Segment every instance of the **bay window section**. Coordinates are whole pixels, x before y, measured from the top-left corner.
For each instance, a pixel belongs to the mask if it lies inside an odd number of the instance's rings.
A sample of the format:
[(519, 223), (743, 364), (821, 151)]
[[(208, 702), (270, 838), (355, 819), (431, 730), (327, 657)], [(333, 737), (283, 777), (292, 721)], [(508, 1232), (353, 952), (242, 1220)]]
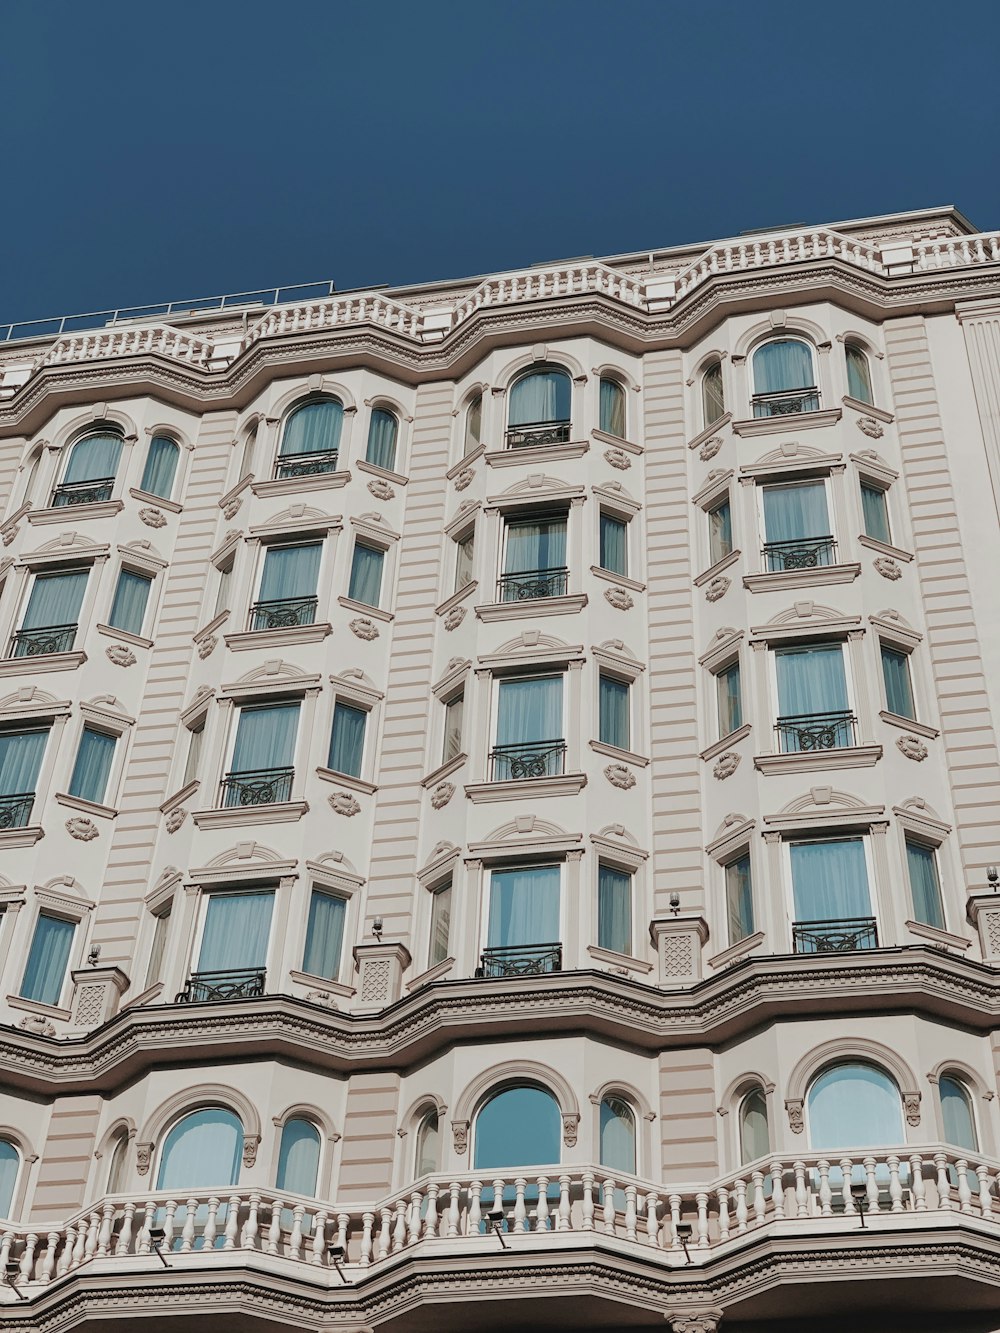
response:
[(632, 944), (632, 922), (633, 876), (629, 873), (608, 865), (601, 863), (598, 870), (598, 946), (607, 950), (627, 955), (631, 954)]
[(838, 644), (816, 644), (808, 646), (775, 650), (775, 660), (778, 706), (776, 729), (779, 750), (784, 753), (806, 753), (854, 746), (856, 742), (856, 720), (849, 706), (847, 685), (842, 646)]
[(468, 405), (465, 418), (464, 452), (465, 456), (478, 448), (482, 441), (482, 421), (483, 399), (482, 394), (476, 394)]
[(170, 499), (173, 489), (179, 458), (179, 446), (172, 440), (163, 436), (154, 436), (150, 443), (140, 485), (140, 491), (164, 499)]
[(384, 470), (391, 471), (395, 469), (398, 428), (398, 423), (394, 414), (384, 409), (376, 409), (372, 411), (369, 428), (366, 457), (367, 462)]
[(150, 576), (142, 575), (126, 569), (122, 569), (117, 582), (108, 621), (109, 627), (121, 630), (136, 636), (141, 636), (144, 624), (149, 596), (153, 581)]
[(848, 383), (848, 395), (856, 400), (868, 404), (874, 404), (869, 363), (866, 354), (859, 344), (847, 341), (844, 346)]
[(600, 401), (599, 419), (601, 431), (617, 438), (625, 438), (626, 430), (626, 396), (622, 384), (609, 377), (602, 377), (599, 385)]
[(734, 945), (755, 933), (755, 923), (752, 884), (751, 859), (748, 852), (744, 852), (724, 866), (726, 910), (729, 946)]
[(265, 552), (257, 602), (251, 607), (249, 630), (260, 631), (314, 624), (318, 605), (317, 586), (323, 547), (321, 541), (283, 546), (269, 546)]
[(162, 973), (171, 916), (171, 907), (169, 905), (154, 916), (153, 934), (146, 974), (144, 990), (162, 980)]
[(303, 972), (328, 980), (338, 981), (341, 967), (347, 907), (347, 901), (343, 897), (314, 888), (311, 894), (302, 967)]
[(891, 540), (886, 492), (884, 488), (863, 481), (860, 487), (865, 535), (884, 544), (890, 544)]
[(793, 339), (776, 339), (763, 344), (754, 353), (752, 362), (754, 391), (753, 398), (753, 414), (755, 418), (781, 416), (819, 410), (819, 396), (814, 368), (812, 351), (806, 343)]
[(79, 616), (89, 573), (88, 568), (49, 573), (40, 573), (35, 576), (19, 630), (14, 634), (10, 656), (16, 659), (70, 651), (74, 645), (78, 629)]
[(560, 937), (560, 866), (550, 865), (494, 869), (490, 877), (487, 944), (482, 953), (478, 976), (507, 977), (545, 973), (561, 970), (562, 952)]
[(339, 400), (328, 398), (309, 401), (296, 408), (286, 419), (275, 474), (277, 479), (294, 478), (335, 471), (337, 467), (339, 445), (343, 419), (343, 408)]
[(716, 686), (720, 739), (729, 735), (742, 726), (742, 708), (740, 663), (737, 661), (719, 670), (716, 675)]
[(206, 895), (201, 940), (196, 968), (176, 1001), (180, 1003), (198, 1003), (251, 998), (264, 994), (274, 890), (236, 891), (216, 891)]
[(792, 842), (789, 846), (793, 901), (793, 948), (796, 953), (836, 952), (878, 948), (876, 921), (872, 912), (865, 841), (861, 836)]
[(430, 942), (428, 966), (433, 967), (445, 961), (449, 956), (451, 909), (452, 905), (452, 883), (449, 879), (444, 885), (432, 891), (431, 898)]
[(38, 728), (0, 731), (0, 832), (26, 827), (29, 823), (36, 795), (38, 778), (49, 733), (49, 727)]
[(916, 921), (940, 930), (945, 930), (944, 912), (935, 848), (906, 837), (905, 843), (907, 864), (914, 915)]
[(462, 753), (464, 704), (464, 694), (459, 694), (444, 703), (444, 741), (442, 762), (445, 763)]
[(111, 500), (123, 444), (122, 436), (110, 433), (98, 433), (80, 440), (72, 446), (61, 481), (54, 490), (51, 501), (52, 507), (64, 507)]
[(506, 520), (505, 529), (503, 572), (499, 581), (498, 602), (511, 602), (565, 596), (568, 584), (568, 570), (566, 563), (567, 516), (563, 513), (539, 515), (531, 518)]
[(561, 369), (550, 368), (531, 371), (517, 380), (510, 390), (508, 428), (506, 439), (506, 448), (518, 448), (569, 442), (571, 429), (571, 383), (569, 375)]
[(600, 515), (599, 561), (601, 570), (623, 576), (628, 576), (628, 525), (626, 521), (602, 511)]
[(628, 684), (602, 672), (599, 678), (599, 740), (604, 744), (623, 750), (629, 750), (631, 745), (630, 728), (630, 688)]
[(458, 592), (473, 581), (474, 571), (475, 537), (473, 530), (455, 542), (456, 552), (455, 576), (454, 591)]
[(827, 566), (836, 563), (836, 543), (831, 531), (825, 482), (821, 480), (764, 486), (762, 496), (764, 535), (763, 559), (765, 572), (786, 572)]
[(710, 565), (713, 565), (733, 552), (731, 505), (728, 497), (708, 511), (709, 547)]
[(560, 775), (564, 771), (566, 746), (563, 731), (563, 679), (561, 675), (540, 677), (503, 679), (499, 682), (497, 708), (496, 743), (491, 755), (491, 781), (498, 782)]
[(100, 805), (105, 802), (118, 737), (87, 725), (83, 729), (68, 789), (68, 795)]
[(365, 734), (368, 716), (367, 711), (338, 700), (335, 704), (328, 761), (328, 767), (333, 771), (357, 778), (361, 777), (364, 749)]
[(20, 989), (21, 998), (53, 1006), (59, 1005), (63, 990), (77, 923), (43, 912), (38, 916)]
[(887, 710), (897, 716), (911, 720), (916, 719), (909, 665), (909, 654), (882, 642), (880, 650)]
[(185, 787), (197, 777), (202, 746), (204, 739), (206, 723), (206, 718), (202, 717), (198, 723), (190, 728), (185, 766), (181, 786)]
[(704, 371), (702, 381), (703, 422), (706, 429), (725, 414), (725, 408), (722, 366), (720, 361), (712, 361)]
[(314, 1197), (316, 1193), (321, 1149), (320, 1135), (315, 1126), (303, 1119), (296, 1118), (288, 1121), (282, 1128), (275, 1185), (275, 1189), (306, 1197)]
[(941, 1075), (938, 1081), (938, 1090), (944, 1133), (944, 1141), (948, 1144), (974, 1152), (979, 1152), (978, 1138), (970, 1094), (963, 1083), (954, 1075)]
[(293, 762), (298, 728), (300, 705), (295, 702), (270, 705), (244, 706), (240, 711), (230, 769), (222, 783), (221, 802), (222, 807), (243, 807), (290, 801), (294, 774)]
[(368, 606), (379, 607), (385, 552), (380, 549), (356, 540), (353, 554), (348, 595), (350, 599)]

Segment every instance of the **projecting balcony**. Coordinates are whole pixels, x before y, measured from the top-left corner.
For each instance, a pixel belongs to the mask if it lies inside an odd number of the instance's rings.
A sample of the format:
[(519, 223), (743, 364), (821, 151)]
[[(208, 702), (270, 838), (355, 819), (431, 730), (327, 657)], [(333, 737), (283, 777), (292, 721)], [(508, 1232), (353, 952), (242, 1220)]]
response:
[(111, 477), (76, 483), (62, 483), (54, 489), (51, 501), (52, 508), (59, 507), (74, 506), (109, 501), (112, 496), (115, 478)]
[(850, 952), (879, 948), (876, 921), (873, 917), (852, 919), (824, 920), (793, 923), (793, 950), (796, 954), (838, 952)]
[(235, 771), (228, 773), (221, 783), (220, 806), (226, 808), (258, 806), (289, 802), (291, 797), (294, 769), (290, 767), (272, 769)]
[(568, 420), (543, 422), (526, 423), (510, 427), (506, 432), (505, 443), (506, 449), (515, 449), (569, 443), (572, 423)]
[(837, 544), (833, 536), (828, 535), (780, 541), (766, 542), (762, 549), (763, 564), (767, 572), (787, 572), (824, 567), (836, 564)]
[(18, 630), (12, 635), (11, 650), (8, 656), (12, 658), (26, 658), (67, 652), (73, 649), (78, 628), (76, 624)]
[(194, 972), (174, 1000), (178, 1004), (199, 1004), (258, 998), (265, 993), (266, 970), (262, 968), (248, 968)]
[(23, 828), (28, 824), (35, 797), (35, 792), (0, 795), (0, 832)]
[(755, 394), (752, 399), (753, 413), (754, 418), (795, 415), (819, 410), (820, 402), (818, 389), (814, 386), (780, 392)]
[(557, 567), (504, 574), (499, 578), (497, 588), (497, 602), (508, 603), (566, 596), (568, 584), (568, 567)]
[(565, 771), (566, 743), (564, 739), (500, 745), (494, 747), (490, 755), (490, 782), (503, 782), (559, 776)]
[(274, 599), (257, 602), (251, 607), (248, 628), (252, 632), (310, 625), (315, 623), (318, 600), (316, 596), (297, 598)]
[(562, 970), (562, 945), (558, 942), (529, 945), (485, 948), (481, 955), (481, 962), (475, 973), (476, 978), (507, 978), (554, 973)]
[(275, 476), (276, 480), (311, 476), (324, 473), (331, 473), (337, 470), (338, 450), (328, 450), (280, 456), (276, 459)]
[(779, 750), (783, 753), (805, 753), (857, 746), (857, 720), (849, 710), (832, 712), (778, 717), (775, 728)]

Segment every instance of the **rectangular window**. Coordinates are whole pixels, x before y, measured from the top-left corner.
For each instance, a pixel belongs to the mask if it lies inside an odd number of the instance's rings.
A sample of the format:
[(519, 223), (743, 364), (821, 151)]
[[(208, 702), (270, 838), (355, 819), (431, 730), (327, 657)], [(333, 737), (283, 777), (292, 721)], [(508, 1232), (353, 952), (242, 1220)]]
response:
[(738, 660), (717, 673), (716, 682), (720, 738), (727, 736), (742, 726), (741, 674)]
[(731, 553), (733, 549), (731, 508), (729, 499), (727, 498), (708, 511), (710, 561), (712, 565)]
[(218, 569), (218, 580), (216, 598), (213, 614), (213, 619), (229, 608), (231, 583), (233, 570), (233, 561), (230, 561), (227, 565)]
[(447, 762), (462, 752), (464, 701), (464, 695), (460, 694), (445, 702), (443, 762)]
[(429, 966), (434, 967), (449, 957), (450, 928), (452, 885), (450, 881), (432, 893), (431, 912)]
[(0, 731), (0, 827), (13, 829), (27, 826), (36, 794), (38, 777), (49, 732), (47, 727), (37, 729)]
[(101, 805), (105, 800), (117, 741), (117, 737), (88, 726), (83, 729), (69, 786), (69, 795)]
[(861, 837), (792, 843), (789, 848), (793, 891), (795, 952), (818, 952), (840, 949), (875, 947), (876, 943), (864, 841)]
[(204, 737), (206, 721), (202, 719), (197, 726), (189, 730), (188, 749), (183, 777), (182, 786), (186, 786), (197, 777), (201, 750)]
[(555, 865), (492, 870), (488, 927), (488, 947), (506, 949), (557, 943), (560, 937), (560, 866)]
[(162, 979), (162, 970), (171, 913), (169, 906), (155, 916), (153, 934), (144, 988), (148, 988)]
[(869, 483), (861, 482), (861, 492), (864, 526), (866, 535), (885, 544), (890, 544), (890, 532), (886, 491), (882, 488)]
[(755, 929), (752, 890), (751, 863), (749, 854), (744, 854), (725, 865), (725, 883), (729, 944), (733, 945), (753, 934)]
[(841, 644), (820, 644), (775, 651), (775, 663), (778, 703), (777, 729), (780, 751), (787, 752), (840, 748), (854, 745), (854, 723), (848, 701), (846, 675)]
[(910, 676), (908, 654), (883, 643), (880, 648), (887, 707), (889, 711), (901, 717), (912, 719), (916, 718)]
[(567, 588), (566, 547), (567, 520), (565, 514), (541, 516), (531, 520), (511, 520), (506, 523), (503, 574), (500, 581), (500, 601), (509, 602), (565, 595)]
[(240, 712), (230, 771), (224, 784), (223, 804), (227, 807), (282, 802), (290, 799), (293, 775), (293, 764), (300, 708), (298, 702), (254, 707), (243, 707)]
[(348, 594), (351, 599), (378, 608), (380, 596), (385, 554), (383, 550), (356, 541), (354, 549)]
[(915, 920), (943, 930), (945, 925), (940, 881), (937, 866), (935, 850), (927, 845), (906, 838), (907, 862)]
[(338, 701), (335, 705), (327, 767), (335, 771), (357, 777), (361, 776), (364, 747), (365, 732), (368, 714), (365, 710)]
[(829, 518), (825, 482), (816, 481), (763, 487), (763, 511), (765, 538), (765, 569), (770, 572), (825, 566), (834, 563), (835, 547)]
[(456, 542), (456, 561), (455, 592), (459, 591), (473, 581), (475, 540), (474, 533), (470, 533)]
[(22, 657), (69, 651), (74, 644), (79, 621), (79, 614), (90, 570), (83, 569), (58, 573), (36, 575), (34, 580), (19, 631), (15, 636), (13, 657)]
[(266, 550), (261, 576), (258, 598), (252, 609), (250, 629), (255, 631), (315, 623), (317, 604), (317, 586), (322, 553), (322, 542), (270, 547)]
[(311, 895), (302, 968), (304, 972), (330, 980), (337, 980), (340, 972), (347, 904), (345, 898), (313, 888)]
[(562, 773), (565, 750), (562, 713), (563, 679), (559, 676), (505, 679), (500, 681), (498, 693), (497, 734), (492, 776), (494, 781), (505, 781), (518, 778), (550, 776)]
[(598, 874), (598, 945), (603, 948), (623, 954), (631, 954), (632, 932), (632, 874), (600, 863)]
[(20, 997), (50, 1005), (58, 1005), (62, 994), (76, 923), (42, 912), (38, 917), (20, 990)]
[(152, 578), (123, 569), (120, 573), (116, 587), (109, 617), (109, 626), (138, 636), (142, 633), (150, 590), (152, 586)]
[(628, 684), (602, 673), (599, 679), (599, 740), (603, 743), (624, 750), (630, 750), (630, 688)]
[(628, 525), (625, 521), (601, 511), (600, 518), (600, 568), (609, 572), (624, 576), (628, 576)]
[(266, 966), (274, 895), (272, 891), (252, 892), (217, 892), (209, 895), (207, 904), (197, 969), (198, 973), (208, 973), (261, 970)]

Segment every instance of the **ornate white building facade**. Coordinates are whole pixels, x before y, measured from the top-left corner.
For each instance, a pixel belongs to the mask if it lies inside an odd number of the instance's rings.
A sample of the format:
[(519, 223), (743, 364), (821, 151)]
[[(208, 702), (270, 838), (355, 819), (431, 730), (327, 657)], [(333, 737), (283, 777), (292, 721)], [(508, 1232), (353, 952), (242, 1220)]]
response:
[(1000, 894), (1000, 677), (1000, 595), (993, 556), (1000, 536), (1000, 240), (946, 208), (402, 290), (292, 293), (0, 330), (0, 1324), (10, 1330), (239, 1329), (461, 1329), (498, 1316), (517, 1327), (658, 1328), (697, 1333), (851, 1320), (857, 1327), (1000, 1329)]

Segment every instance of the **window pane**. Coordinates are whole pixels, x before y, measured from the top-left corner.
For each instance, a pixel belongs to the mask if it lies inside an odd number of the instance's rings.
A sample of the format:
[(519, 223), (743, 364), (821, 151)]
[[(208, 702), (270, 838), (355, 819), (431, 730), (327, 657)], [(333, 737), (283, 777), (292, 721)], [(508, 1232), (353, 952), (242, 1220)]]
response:
[(558, 866), (545, 866), (492, 871), (487, 947), (508, 947), (558, 942), (560, 938), (560, 870)]
[(337, 400), (323, 400), (305, 404), (294, 411), (289, 417), (285, 425), (280, 452), (281, 456), (296, 455), (336, 450), (339, 446), (343, 413), (342, 405)]
[(759, 347), (753, 357), (754, 388), (756, 393), (775, 393), (807, 387), (812, 387), (815, 383), (811, 352), (805, 344), (792, 340), (773, 340)]
[(780, 650), (775, 653), (779, 717), (797, 717), (848, 711), (847, 685), (841, 644), (831, 645), (819, 645), (798, 649)]
[(357, 542), (354, 549), (349, 588), (349, 597), (354, 600), (376, 608), (379, 604), (384, 560), (384, 551)]
[(315, 597), (322, 554), (322, 542), (291, 546), (269, 547), (266, 551), (259, 593), (259, 601), (271, 601)]
[(169, 927), (171, 912), (169, 908), (155, 916), (154, 932), (145, 982), (147, 988), (162, 979), (161, 974)]
[(217, 1186), (231, 1186), (238, 1183), (242, 1149), (243, 1127), (234, 1114), (220, 1108), (210, 1108), (197, 1111), (185, 1117), (171, 1129), (164, 1142), (157, 1178), (156, 1190), (170, 1190), (180, 1188), (202, 1189)]
[(254, 426), (245, 440), (241, 462), (240, 475), (240, 480), (242, 480), (253, 472), (258, 432), (258, 426)]
[(509, 574), (565, 568), (566, 559), (566, 516), (556, 516), (532, 521), (509, 522), (506, 527), (506, 546), (504, 572)]
[(157, 436), (151, 440), (140, 485), (142, 491), (168, 500), (172, 492), (179, 456), (179, 449), (175, 442), (162, 436)]
[(395, 466), (397, 431), (397, 421), (393, 413), (377, 408), (372, 413), (369, 430), (367, 450), (367, 462), (387, 470), (393, 470)]
[(748, 1094), (743, 1100), (740, 1110), (740, 1139), (742, 1163), (755, 1161), (769, 1154), (770, 1150), (766, 1099), (762, 1090), (756, 1089)]
[(619, 1172), (634, 1174), (636, 1170), (635, 1118), (630, 1106), (619, 1097), (605, 1097), (600, 1104), (600, 1164)]
[(77, 625), (89, 570), (80, 570), (60, 574), (40, 575), (35, 578), (22, 623), (21, 629), (48, 628), (61, 625)]
[(942, 1114), (945, 1142), (958, 1147), (978, 1152), (978, 1143), (970, 1098), (964, 1087), (957, 1079), (947, 1076), (942, 1076), (939, 1081), (939, 1094)]
[(80, 441), (73, 446), (63, 478), (63, 484), (76, 484), (115, 477), (123, 445), (121, 436), (110, 434), (97, 434)]
[(855, 344), (847, 343), (845, 347), (849, 395), (855, 399), (869, 404), (873, 403), (873, 398), (868, 360), (863, 350)]
[(209, 896), (197, 970), (203, 972), (261, 969), (266, 965), (274, 892), (243, 893), (215, 893)]
[(183, 787), (194, 780), (197, 775), (202, 743), (204, 738), (205, 724), (203, 720), (198, 727), (191, 730), (189, 734), (188, 750), (182, 783)]
[(864, 524), (866, 535), (885, 544), (890, 544), (890, 534), (886, 494), (882, 488), (861, 484), (861, 493)]
[(126, 1168), (129, 1140), (125, 1133), (118, 1137), (114, 1150), (109, 1170), (107, 1187), (109, 1195), (123, 1192), (127, 1174)]
[(430, 951), (429, 966), (434, 966), (444, 961), (449, 955), (449, 945), (452, 887), (450, 883), (433, 893), (431, 908)]
[(438, 1170), (439, 1121), (437, 1113), (431, 1112), (422, 1120), (418, 1129), (416, 1150), (415, 1173), (418, 1178)]
[(230, 564), (224, 568), (218, 570), (218, 579), (217, 592), (213, 618), (229, 608), (229, 597), (231, 577), (234, 565)]
[(601, 673), (599, 681), (599, 739), (602, 743), (626, 750), (630, 749), (629, 685)]
[(799, 922), (822, 921), (838, 921), (871, 917), (871, 911), (867, 870), (863, 839), (848, 839), (793, 843), (790, 848), (795, 918)]
[(712, 424), (725, 414), (724, 392), (721, 363), (716, 362), (708, 367), (704, 373), (702, 384), (703, 390), (703, 401), (704, 423), (706, 427)]
[(600, 382), (600, 429), (604, 432), (620, 438), (625, 437), (625, 392), (620, 384), (608, 378), (602, 378)]
[(314, 1125), (302, 1119), (291, 1119), (282, 1128), (278, 1165), (275, 1184), (277, 1189), (307, 1197), (314, 1197), (316, 1192), (320, 1150), (320, 1136)]
[(934, 849), (907, 839), (906, 844), (907, 859), (914, 914), (917, 921), (941, 929), (945, 927), (940, 885)]
[(140, 575), (127, 570), (122, 570), (119, 576), (109, 617), (109, 626), (140, 636), (142, 631), (149, 594), (152, 584), (152, 578)]
[(48, 735), (48, 728), (41, 730), (10, 732), (0, 732), (0, 797), (34, 793)]
[(0, 1140), (0, 1218), (7, 1219), (11, 1217), (14, 1190), (17, 1178), (20, 1162), (19, 1156), (12, 1144), (5, 1140)]
[(771, 542), (802, 540), (831, 535), (825, 484), (821, 482), (809, 482), (797, 484), (767, 487), (762, 491), (766, 541)]
[(598, 946), (623, 954), (631, 954), (632, 896), (632, 875), (601, 863), (599, 867), (598, 892)]
[(344, 898), (314, 889), (311, 896), (303, 961), (303, 971), (330, 980), (337, 980), (340, 971), (347, 904)]
[(475, 545), (474, 534), (469, 534), (456, 544), (456, 568), (455, 591), (462, 589), (473, 580), (474, 562), (474, 551)]
[(464, 696), (461, 695), (445, 703), (445, 721), (443, 762), (446, 762), (462, 752), (463, 719), (464, 709)]
[(526, 375), (516, 382), (510, 393), (510, 407), (509, 422), (511, 426), (569, 421), (570, 417), (571, 387), (569, 376), (561, 370), (543, 370)]
[(752, 894), (751, 863), (749, 855), (743, 855), (725, 866), (726, 904), (730, 946), (754, 933), (755, 929)]
[(337, 701), (335, 706), (328, 763), (330, 769), (356, 777), (360, 777), (362, 768), (367, 712)]
[(513, 1087), (500, 1092), (483, 1106), (476, 1120), (474, 1169), (558, 1164), (560, 1159), (561, 1121), (558, 1105), (549, 1093), (535, 1087)]
[(20, 992), (21, 997), (56, 1006), (61, 996), (75, 928), (74, 923), (42, 913), (38, 917)]
[(99, 804), (105, 800), (117, 738), (87, 726), (83, 731), (69, 787), (69, 794)]
[(903, 718), (915, 719), (915, 712), (909, 670), (908, 654), (883, 644), (880, 649), (888, 710)]
[(600, 568), (621, 575), (628, 575), (628, 528), (627, 523), (602, 512), (600, 516)]
[(482, 425), (482, 395), (477, 395), (470, 403), (467, 411), (466, 418), (465, 447), (463, 451), (467, 454), (476, 448), (481, 443)]
[(299, 703), (241, 709), (231, 768), (235, 772), (251, 772), (292, 767), (299, 715)]
[(899, 1092), (892, 1080), (878, 1069), (862, 1063), (852, 1063), (835, 1067), (820, 1075), (811, 1086), (807, 1097), (810, 1147), (814, 1150), (905, 1144)]
[(731, 509), (729, 501), (726, 500), (708, 513), (710, 550), (710, 561), (712, 565), (733, 551)]
[(719, 715), (719, 724), (720, 738), (738, 729), (742, 724), (741, 683), (739, 663), (734, 663), (718, 673), (716, 678)]

